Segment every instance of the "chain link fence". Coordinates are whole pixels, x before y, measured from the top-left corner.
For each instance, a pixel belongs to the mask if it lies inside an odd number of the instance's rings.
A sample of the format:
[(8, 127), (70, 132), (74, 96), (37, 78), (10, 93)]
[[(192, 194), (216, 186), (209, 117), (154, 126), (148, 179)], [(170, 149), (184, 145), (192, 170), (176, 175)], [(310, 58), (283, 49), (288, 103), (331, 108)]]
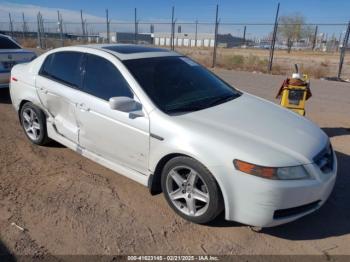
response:
[[(295, 63), (299, 64), (302, 70), (315, 78), (328, 77), (335, 77), (350, 78), (350, 59), (348, 43), (350, 24), (282, 24), (276, 18), (276, 24), (270, 23), (228, 23), (220, 21), (218, 15), (215, 23), (195, 21), (191, 22), (177, 21), (173, 16), (170, 22), (155, 22), (141, 21), (136, 18), (136, 9), (133, 21), (117, 22), (109, 20), (107, 11), (106, 22), (90, 22), (83, 19), (83, 15), (81, 12), (81, 22), (74, 22), (64, 21), (58, 12), (57, 22), (45, 20), (42, 15), (38, 13), (37, 21), (25, 21), (23, 16), (23, 21), (14, 21), (10, 18), (8, 22), (0, 22), (0, 32), (12, 36), (23, 46), (27, 48), (39, 48), (45, 50), (62, 46), (85, 44), (110, 43), (126, 43), (157, 46), (175, 50), (191, 57), (205, 66), (278, 74), (290, 74)], [(276, 26), (276, 34), (273, 33)]]

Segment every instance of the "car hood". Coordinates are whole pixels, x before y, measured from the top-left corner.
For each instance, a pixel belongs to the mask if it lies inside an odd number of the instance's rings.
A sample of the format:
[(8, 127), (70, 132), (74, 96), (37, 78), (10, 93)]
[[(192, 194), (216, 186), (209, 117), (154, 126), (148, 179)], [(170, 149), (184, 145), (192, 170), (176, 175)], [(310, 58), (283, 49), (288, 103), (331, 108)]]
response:
[(245, 93), (241, 96), (231, 101), (206, 109), (176, 116), (177, 122), (188, 130), (192, 130), (192, 134), (202, 141), (206, 140), (208, 144), (212, 143), (214, 153), (217, 144), (217, 154), (230, 154), (229, 158), (236, 157), (245, 161), (250, 161), (260, 165), (273, 166), (290, 166), (300, 164), (307, 164), (313, 162), (313, 157), (323, 149), (328, 142), (328, 137), (319, 127), (304, 117), (263, 99)]

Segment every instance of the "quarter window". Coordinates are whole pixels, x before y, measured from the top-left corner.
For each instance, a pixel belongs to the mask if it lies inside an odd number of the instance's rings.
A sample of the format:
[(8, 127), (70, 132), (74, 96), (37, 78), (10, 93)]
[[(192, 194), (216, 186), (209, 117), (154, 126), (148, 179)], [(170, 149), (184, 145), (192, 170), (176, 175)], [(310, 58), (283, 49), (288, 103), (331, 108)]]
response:
[(81, 79), (81, 65), (83, 54), (78, 52), (59, 52), (50, 55), (47, 57), (40, 72), (40, 75), (45, 76), (68, 85), (76, 88), (80, 87)]
[(108, 100), (112, 97), (124, 96), (132, 98), (133, 95), (128, 84), (122, 75), (116, 67), (112, 63), (105, 59), (101, 57), (93, 55), (87, 55), (86, 63), (85, 68), (84, 87), (84, 91), (90, 94), (105, 100)]

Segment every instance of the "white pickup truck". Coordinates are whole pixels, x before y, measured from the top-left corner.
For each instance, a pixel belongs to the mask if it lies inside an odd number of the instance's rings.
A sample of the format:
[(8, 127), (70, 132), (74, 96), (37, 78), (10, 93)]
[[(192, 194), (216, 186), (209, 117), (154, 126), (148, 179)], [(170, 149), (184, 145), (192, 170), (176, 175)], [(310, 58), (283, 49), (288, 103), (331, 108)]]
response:
[(17, 42), (10, 37), (6, 35), (0, 34), (0, 88), (5, 88), (9, 87), (9, 82), (10, 72), (12, 68), (15, 64), (24, 63), (31, 61), (36, 58), (36, 54), (31, 51), (23, 49)]

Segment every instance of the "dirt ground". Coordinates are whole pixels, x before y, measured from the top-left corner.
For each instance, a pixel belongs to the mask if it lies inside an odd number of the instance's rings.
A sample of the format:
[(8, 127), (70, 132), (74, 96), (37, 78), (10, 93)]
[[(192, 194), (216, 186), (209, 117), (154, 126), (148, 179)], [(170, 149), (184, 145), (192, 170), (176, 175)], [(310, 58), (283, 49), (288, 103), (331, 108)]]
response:
[[(241, 224), (225, 221), (222, 216), (210, 225), (198, 225), (187, 222), (176, 215), (168, 206), (162, 195), (151, 196), (147, 188), (86, 159), (72, 151), (58, 144), (45, 147), (32, 146), (25, 137), (11, 104), (7, 90), (0, 90), (0, 253), (12, 253), (17, 256), (27, 254), (35, 257), (80, 254), (207, 254), (322, 254), (327, 260), (336, 254), (350, 254), (350, 89), (350, 84), (316, 80), (312, 80), (311, 85), (313, 96), (307, 105), (307, 116), (323, 128), (330, 136), (338, 157), (339, 165), (338, 179), (334, 190), (328, 202), (319, 210), (297, 221), (277, 227), (264, 229), (258, 233)], [(276, 102), (274, 96), (284, 77), (220, 70), (218, 74), (238, 88)], [(23, 231), (11, 223), (23, 227)]]

